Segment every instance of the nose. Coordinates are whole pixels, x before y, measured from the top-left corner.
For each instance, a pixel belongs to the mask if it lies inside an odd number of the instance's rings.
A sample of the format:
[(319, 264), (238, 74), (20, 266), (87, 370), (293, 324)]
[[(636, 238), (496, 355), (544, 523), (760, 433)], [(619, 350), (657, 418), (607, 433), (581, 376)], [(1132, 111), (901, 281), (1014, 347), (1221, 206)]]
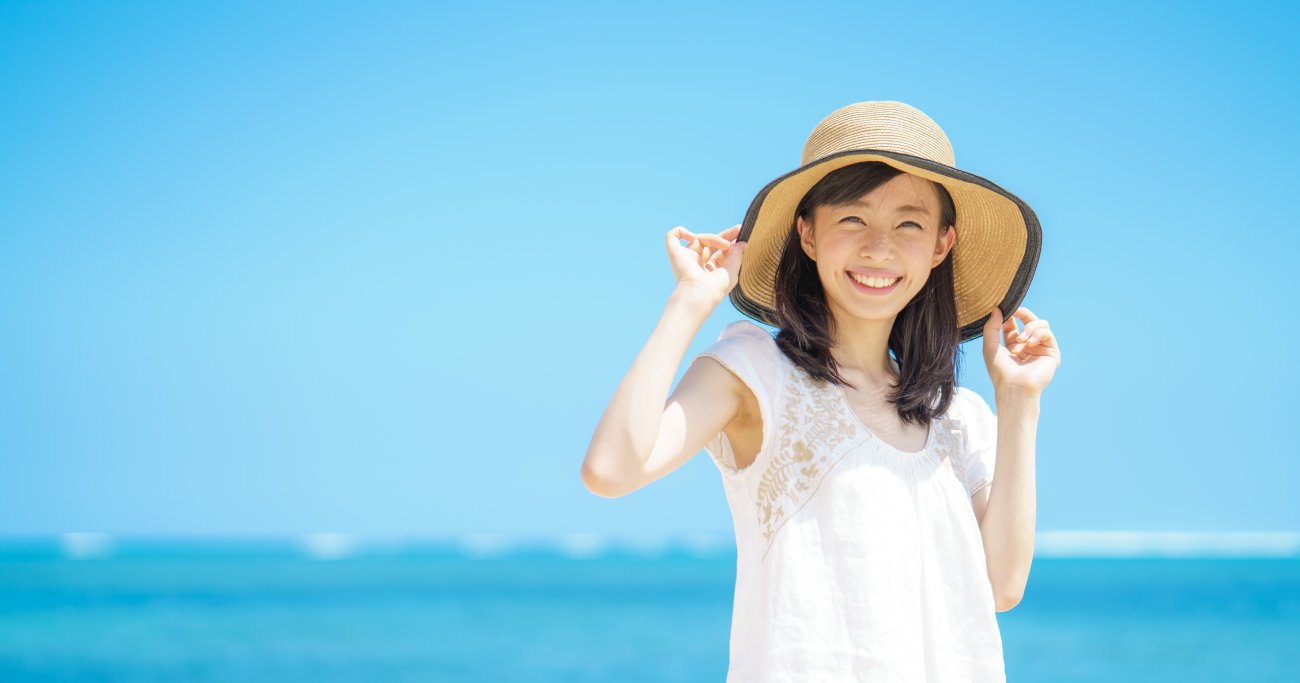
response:
[(880, 260), (885, 260), (892, 253), (892, 246), (888, 229), (871, 228), (865, 231), (860, 248), (860, 257), (874, 257)]

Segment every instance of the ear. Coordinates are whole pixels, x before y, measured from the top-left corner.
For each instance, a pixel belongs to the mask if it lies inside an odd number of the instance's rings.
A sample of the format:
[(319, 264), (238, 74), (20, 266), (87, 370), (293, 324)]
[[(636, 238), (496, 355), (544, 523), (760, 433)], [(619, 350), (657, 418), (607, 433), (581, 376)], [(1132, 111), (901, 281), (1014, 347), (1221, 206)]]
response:
[(958, 238), (956, 226), (954, 225), (949, 227), (946, 233), (940, 236), (937, 240), (931, 266), (932, 268), (938, 265), (947, 257), (954, 246)]
[(802, 249), (809, 259), (815, 261), (814, 232), (812, 224), (804, 220), (803, 216), (797, 216), (797, 229), (800, 236), (800, 244)]

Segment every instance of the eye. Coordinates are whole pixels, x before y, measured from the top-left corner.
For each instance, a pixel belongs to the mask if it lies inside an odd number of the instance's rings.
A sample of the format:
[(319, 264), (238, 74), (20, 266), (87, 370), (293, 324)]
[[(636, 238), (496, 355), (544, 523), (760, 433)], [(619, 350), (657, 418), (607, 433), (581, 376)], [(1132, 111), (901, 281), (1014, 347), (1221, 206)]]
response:
[[(910, 225), (923, 230), (923, 226), (920, 225), (913, 221), (906, 221), (899, 226), (901, 227)], [(850, 220), (862, 223), (861, 219), (856, 216), (849, 216), (842, 219), (841, 218), (841, 222), (850, 221)]]

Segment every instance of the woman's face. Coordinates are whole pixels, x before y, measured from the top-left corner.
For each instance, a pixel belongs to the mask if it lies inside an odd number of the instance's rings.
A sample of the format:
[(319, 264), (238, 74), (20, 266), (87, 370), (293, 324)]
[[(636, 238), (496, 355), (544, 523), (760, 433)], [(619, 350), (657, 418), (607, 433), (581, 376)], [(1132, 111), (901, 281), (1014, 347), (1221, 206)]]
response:
[(839, 320), (843, 317), (892, 321), (920, 290), (933, 268), (946, 257), (956, 240), (956, 231), (951, 229), (941, 238), (939, 230), (939, 202), (937, 189), (930, 180), (903, 173), (850, 204), (815, 207), (811, 224), (799, 217), (798, 226), (803, 251), (815, 261), (831, 310)]

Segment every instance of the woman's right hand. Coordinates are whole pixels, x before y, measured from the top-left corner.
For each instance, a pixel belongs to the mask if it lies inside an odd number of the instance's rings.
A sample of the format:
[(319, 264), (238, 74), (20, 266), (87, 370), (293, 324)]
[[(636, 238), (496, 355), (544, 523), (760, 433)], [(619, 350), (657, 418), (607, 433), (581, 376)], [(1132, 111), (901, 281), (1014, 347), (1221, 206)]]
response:
[[(735, 241), (742, 226), (738, 224), (717, 234), (705, 233), (695, 234), (680, 225), (667, 232), (667, 247), (672, 268), (677, 281), (677, 288), (702, 297), (714, 306), (725, 299), (737, 282), (742, 259), (747, 243)], [(680, 244), (684, 239), (688, 245)]]

